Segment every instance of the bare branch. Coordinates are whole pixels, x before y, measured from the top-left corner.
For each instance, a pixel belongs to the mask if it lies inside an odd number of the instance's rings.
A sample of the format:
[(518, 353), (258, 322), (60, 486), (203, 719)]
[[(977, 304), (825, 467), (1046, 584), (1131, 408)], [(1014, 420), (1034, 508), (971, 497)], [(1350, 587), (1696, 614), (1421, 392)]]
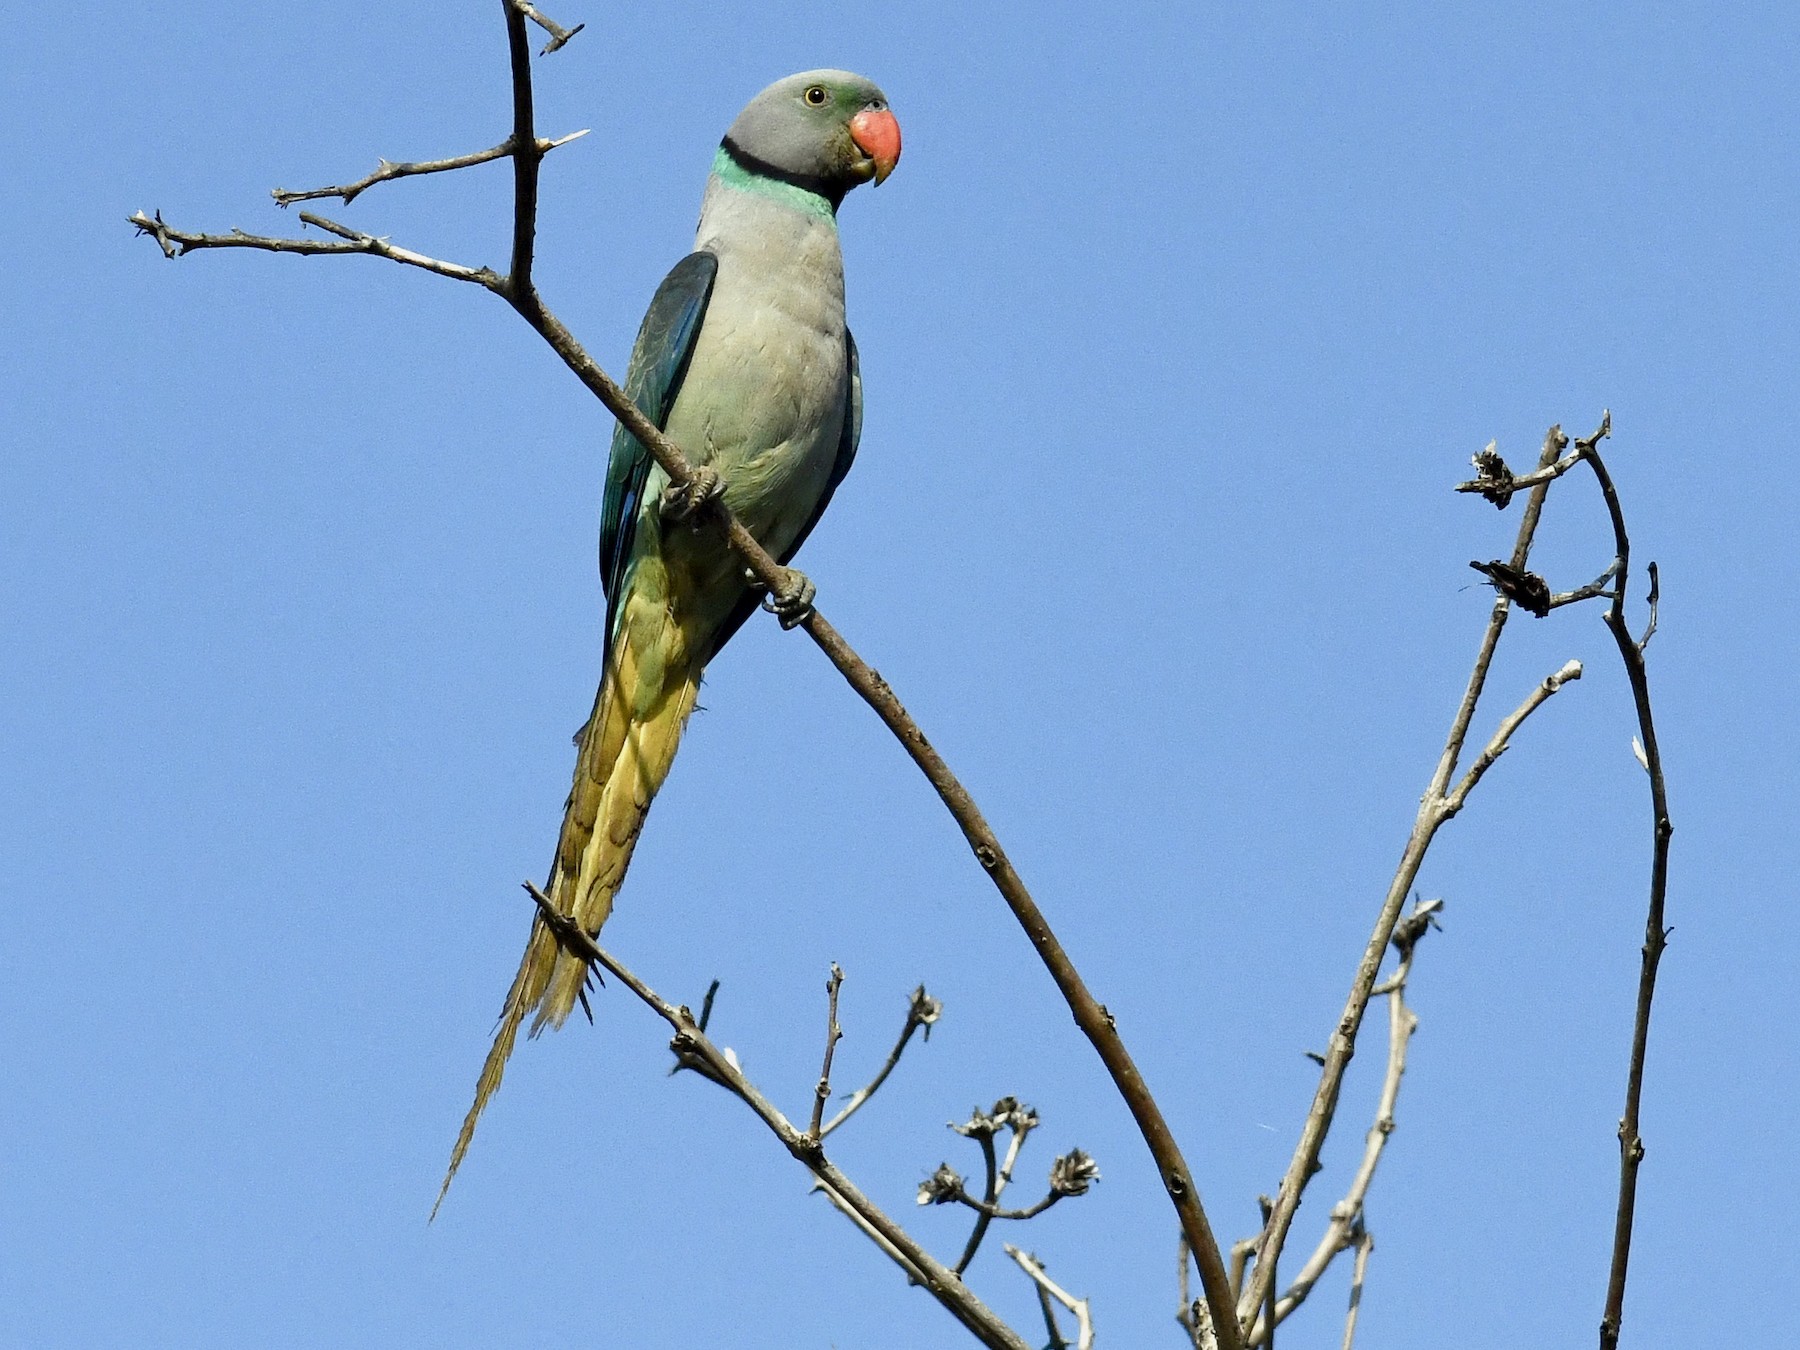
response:
[(565, 29), (539, 12), (528, 0), (512, 0), (516, 9), (550, 35), (551, 41), (540, 51), (539, 56), (546, 56), (555, 52), (565, 45), (577, 34), (585, 28), (585, 23), (578, 23), (573, 29)]
[(1445, 797), (1442, 808), (1446, 816), (1452, 816), (1461, 810), (1469, 794), (1487, 771), (1508, 748), (1511, 736), (1526, 719), (1565, 684), (1581, 678), (1583, 668), (1578, 660), (1570, 660), (1538, 684), (1522, 703), (1500, 723), (1492, 738), (1454, 790)]
[(991, 1133), (978, 1136), (986, 1169), (986, 1204), (975, 1204), (960, 1185), (955, 1188), (954, 1196), (978, 1210), (978, 1216), (963, 1251), (954, 1268), (959, 1275), (966, 1271), (977, 1252), (990, 1224), (999, 1190), (996, 1152)]
[[(1035, 1283), (1041, 1292), (1059, 1303), (1077, 1318), (1078, 1328), (1075, 1350), (1092, 1350), (1094, 1335), (1088, 1300), (1076, 1298), (1051, 1280), (1041, 1263), (1035, 1257), (1009, 1244), (1004, 1246), (1005, 1251)], [(1053, 1342), (1065, 1345), (1052, 1318), (1050, 1325)]]
[(475, 268), (431, 258), (309, 213), (300, 213), (302, 222), (338, 236), (341, 242), (253, 235), (238, 229), (226, 235), (196, 234), (175, 229), (164, 222), (158, 212), (152, 217), (140, 211), (128, 219), (140, 233), (153, 237), (167, 258), (174, 258), (199, 249), (244, 248), (306, 256), (359, 254), (380, 257), (455, 280), (473, 283), (490, 290), (498, 290), (502, 280), (488, 268)]
[(1516, 492), (1528, 490), (1548, 483), (1563, 475), (1582, 460), (1578, 449), (1523, 476), (1514, 476), (1498, 453), (1494, 441), (1472, 458), (1477, 471), (1477, 478), (1455, 485), (1458, 493), (1479, 493), (1503, 510)]
[[(380, 160), (376, 171), (350, 184), (302, 191), (293, 191), (277, 187), (270, 192), (277, 204), (285, 208), (299, 201), (337, 197), (347, 206), (361, 193), (380, 183), (406, 177), (449, 172), (508, 157), (512, 154), (513, 142), (510, 138), (487, 150), (445, 159), (417, 162), (393, 162)], [(537, 144), (540, 155), (590, 133), (587, 128), (553, 140), (540, 139)]]
[(821, 1194), (867, 1236), (871, 1241), (894, 1261), (913, 1284), (925, 1285), (926, 1276), (895, 1246), (827, 1184), (815, 1176), (813, 1189)]
[(719, 1049), (700, 1029), (689, 1009), (669, 1004), (582, 930), (572, 917), (561, 914), (533, 881), (523, 883), (546, 925), (568, 952), (612, 975), (675, 1030), (671, 1048), (705, 1062), (715, 1080), (744, 1102), (797, 1160), (883, 1239), (884, 1248), (896, 1252), (929, 1292), (978, 1339), (995, 1350), (1029, 1350), (1019, 1334), (1000, 1320), (956, 1275), (934, 1259), (909, 1234), (861, 1192), (839, 1168), (826, 1157), (819, 1143), (797, 1128), (746, 1078), (734, 1057)]
[(831, 1069), (836, 1045), (843, 1034), (837, 1017), (839, 993), (843, 979), (843, 971), (834, 961), (827, 983), (828, 1003), (828, 1027), (821, 1074), (815, 1088), (813, 1108), (807, 1135), (815, 1146), (822, 1140), (822, 1121), (825, 1104), (829, 1098)]
[(1344, 1335), (1341, 1350), (1353, 1350), (1355, 1335), (1368, 1260), (1374, 1245), (1372, 1235), (1365, 1229), (1359, 1229)]
[(896, 1066), (915, 1031), (923, 1029), (925, 1039), (929, 1039), (930, 1029), (942, 1014), (942, 1002), (929, 996), (922, 984), (915, 989), (909, 1000), (908, 1016), (896, 1044), (869, 1084), (853, 1093), (840, 1111), (821, 1128), (821, 1138), (826, 1137), (843, 1124), (879, 1089)]
[(1610, 597), (1617, 574), (1616, 560), (1592, 582), (1573, 591), (1554, 594), (1549, 601), (1549, 608), (1553, 609), (1597, 598)]
[[(1396, 1127), (1396, 1108), (1410, 1041), (1419, 1020), (1406, 1004), (1404, 996), (1418, 945), (1444, 907), (1442, 899), (1417, 900), (1396, 929), (1391, 942), (1400, 957), (1395, 973), (1381, 988), (1388, 998), (1388, 1058), (1372, 1126), (1365, 1136), (1364, 1154), (1343, 1197), (1333, 1206), (1325, 1232), (1298, 1275), (1273, 1306), (1274, 1322), (1279, 1325), (1305, 1301), (1339, 1253), (1355, 1246), (1364, 1223), (1364, 1206), (1379, 1162)], [(1269, 1316), (1266, 1310), (1246, 1336), (1247, 1345), (1268, 1344)]]
[[(1256, 1265), (1238, 1294), (1235, 1311), (1244, 1322), (1250, 1322), (1264, 1303), (1275, 1277), (1271, 1256), (1281, 1250), (1307, 1184), (1318, 1169), (1318, 1157), (1333, 1120), (1345, 1072), (1388, 945), (1425, 856), (1439, 828), (1450, 818), (1444, 807), (1496, 649), (1511, 609), (1504, 591), (1496, 597), (1475, 662), (1436, 769), (1421, 802), (1414, 826), (1362, 957), (1343, 1010), (1329, 1040), (1319, 1083), (1293, 1155), (1256, 1246)], [(1508, 567), (1524, 572), (1549, 486), (1548, 478), (1531, 487)], [(1558, 426), (1550, 429), (1540, 454), (1539, 467), (1544, 470), (1556, 463), (1569, 443)]]
[(1652, 860), (1650, 889), (1633, 1027), (1624, 1113), (1619, 1124), (1620, 1176), (1611, 1261), (1600, 1336), (1601, 1350), (1615, 1350), (1620, 1334), (1634, 1220), (1637, 1176), (1645, 1151), (1639, 1123), (1648, 1034), (1658, 968), (1668, 941), (1665, 914), (1669, 850), (1673, 827), (1668, 808), (1666, 783), (1653, 717), (1644, 651), (1655, 629), (1660, 580), (1652, 564), (1649, 620), (1642, 639), (1633, 639), (1625, 613), (1630, 564), (1630, 542), (1616, 488), (1597, 448), (1610, 429), (1610, 412), (1599, 430), (1580, 447), (1601, 489), (1614, 533), (1619, 584), (1605, 619), (1630, 682), (1638, 724), (1637, 750), (1650, 782), (1652, 817)]

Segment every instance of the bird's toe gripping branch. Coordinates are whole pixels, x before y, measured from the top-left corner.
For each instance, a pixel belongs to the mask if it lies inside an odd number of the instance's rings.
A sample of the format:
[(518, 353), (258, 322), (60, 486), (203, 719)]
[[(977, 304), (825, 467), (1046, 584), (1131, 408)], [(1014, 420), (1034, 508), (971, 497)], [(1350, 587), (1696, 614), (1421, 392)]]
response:
[(696, 466), (684, 484), (672, 484), (665, 489), (659, 501), (659, 508), (664, 519), (677, 523), (689, 523), (697, 528), (713, 505), (723, 497), (725, 485), (718, 471), (708, 466)]
[(790, 630), (804, 623), (813, 612), (817, 586), (799, 569), (784, 568), (782, 583), (763, 597), (762, 607), (778, 616), (783, 630)]

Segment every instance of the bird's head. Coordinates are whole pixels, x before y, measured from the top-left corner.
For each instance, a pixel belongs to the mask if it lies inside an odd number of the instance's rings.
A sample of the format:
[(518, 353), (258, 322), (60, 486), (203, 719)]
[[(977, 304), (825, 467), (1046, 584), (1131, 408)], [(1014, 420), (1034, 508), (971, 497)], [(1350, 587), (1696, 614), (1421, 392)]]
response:
[(901, 132), (882, 90), (864, 77), (841, 70), (821, 69), (789, 76), (765, 88), (744, 108), (727, 133), (723, 145), (745, 167), (818, 189), (835, 204), (853, 186), (872, 180), (879, 185), (891, 173), (901, 154)]

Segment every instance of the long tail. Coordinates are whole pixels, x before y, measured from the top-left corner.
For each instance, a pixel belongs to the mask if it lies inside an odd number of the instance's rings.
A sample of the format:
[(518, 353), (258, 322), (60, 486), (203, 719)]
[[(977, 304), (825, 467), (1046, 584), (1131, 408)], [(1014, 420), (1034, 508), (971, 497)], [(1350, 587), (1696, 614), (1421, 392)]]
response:
[[(582, 733), (575, 774), (546, 893), (559, 912), (573, 915), (587, 934), (596, 935), (610, 913), (651, 802), (665, 779), (697, 696), (701, 662), (698, 645), (665, 607), (629, 594), (592, 715)], [(499, 1085), (525, 1017), (535, 1012), (530, 1035), (562, 1025), (578, 1001), (588, 972), (584, 962), (564, 950), (540, 918), (535, 916), (521, 965), (511, 987), (432, 1214), (436, 1213), (471, 1142), (479, 1115)]]

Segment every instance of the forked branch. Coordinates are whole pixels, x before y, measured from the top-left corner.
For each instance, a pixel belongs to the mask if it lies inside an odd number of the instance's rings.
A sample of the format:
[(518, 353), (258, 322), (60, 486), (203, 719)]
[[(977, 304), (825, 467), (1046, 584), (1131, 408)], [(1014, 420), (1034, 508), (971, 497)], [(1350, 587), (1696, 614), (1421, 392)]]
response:
[(1022, 1338), (996, 1315), (954, 1273), (936, 1260), (867, 1196), (826, 1156), (818, 1140), (792, 1123), (744, 1074), (735, 1057), (712, 1042), (687, 1007), (671, 1004), (587, 935), (571, 917), (561, 913), (537, 885), (529, 880), (523, 884), (548, 928), (571, 954), (613, 976), (673, 1029), (671, 1049), (704, 1065), (707, 1076), (745, 1103), (790, 1153), (900, 1261), (979, 1341), (995, 1350), (1029, 1350)]
[[(1236, 1313), (1245, 1325), (1254, 1322), (1274, 1287), (1275, 1265), (1308, 1182), (1318, 1169), (1320, 1153), (1334, 1118), (1344, 1078), (1382, 961), (1426, 854), (1439, 828), (1460, 808), (1467, 792), (1458, 795), (1451, 790), (1498, 643), (1512, 607), (1507, 591), (1499, 589), (1466, 688), (1435, 771), (1424, 794), (1415, 822), (1323, 1058), (1321, 1077), (1299, 1139), (1255, 1247), (1255, 1265), (1237, 1296)], [(1546, 437), (1509, 561), (1503, 565), (1512, 574), (1524, 575), (1552, 475), (1570, 441), (1554, 426)], [(1544, 689), (1514, 715), (1520, 722), (1554, 690)], [(1517, 722), (1503, 726), (1489, 746), (1503, 748)], [(1504, 467), (1490, 447), (1490, 474), (1497, 479)]]
[[(801, 626), (900, 742), (944, 802), (978, 860), (1029, 939), (1083, 1032), (1098, 1053), (1156, 1162), (1160, 1180), (1192, 1248), (1222, 1350), (1242, 1350), (1225, 1269), (1194, 1178), (1159, 1107), (1118, 1032), (1112, 1015), (1090, 992), (976, 804), (887, 684), (815, 609)], [(341, 246), (243, 236), (187, 236), (185, 242), (158, 218), (134, 217), (132, 223), (154, 235), (167, 254), (205, 247), (263, 247), (279, 252), (354, 252), (386, 257), (460, 280), (477, 282), (506, 299), (611, 413), (639, 441), (679, 488), (694, 476), (682, 451), (633, 404), (537, 295), (533, 273), (540, 163), (544, 153), (535, 132), (527, 20), (552, 32), (551, 51), (576, 30), (559, 30), (523, 0), (503, 0), (512, 80), (514, 197), (512, 254), (506, 276), (423, 258), (366, 235), (345, 231)], [(758, 583), (779, 593), (787, 573), (716, 497), (707, 514)]]

